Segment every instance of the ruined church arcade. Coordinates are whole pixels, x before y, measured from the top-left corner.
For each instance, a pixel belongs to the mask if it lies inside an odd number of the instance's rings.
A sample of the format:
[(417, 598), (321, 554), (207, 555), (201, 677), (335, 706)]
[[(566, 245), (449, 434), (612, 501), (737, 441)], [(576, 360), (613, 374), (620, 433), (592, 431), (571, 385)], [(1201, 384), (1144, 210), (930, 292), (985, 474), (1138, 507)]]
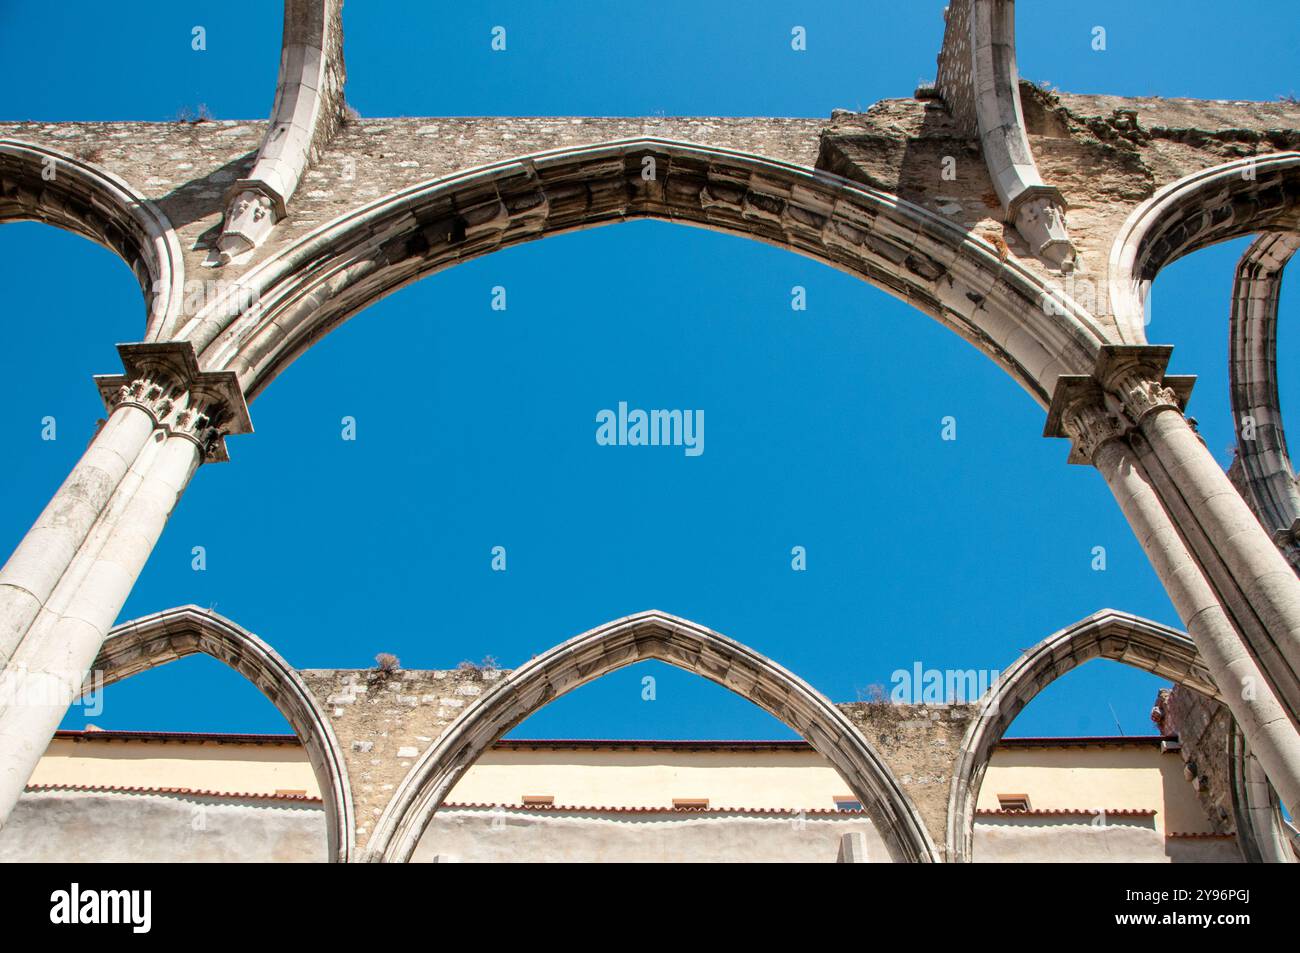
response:
[[(331, 861), (410, 861), (448, 794), (482, 753), (537, 707), (577, 686), (644, 657), (665, 660), (735, 690), (796, 729), (842, 776), (871, 822), (870, 860), (971, 861), (975, 800), (990, 756), (1012, 718), (1047, 683), (1090, 658), (1112, 658), (1170, 678), (1233, 726), (1220, 764), (1245, 859), (1290, 861), (1278, 808), (1300, 809), (1300, 504), (1278, 404), (1276, 338), (1278, 287), (1300, 235), (1300, 105), (1071, 95), (1019, 79), (1012, 0), (950, 0), (934, 73), (912, 96), (822, 118), (363, 118), (348, 112), (341, 0), (286, 0), (280, 75), (267, 122), (132, 123), (0, 123), (0, 221), (39, 221), (80, 234), (118, 253), (138, 278), (146, 306), (138, 340), (119, 345), (122, 368), (92, 368), (108, 419), (0, 572), (0, 828), (9, 819), (66, 712), (94, 670), (112, 681), (192, 652), (210, 653), (244, 674), (280, 708), (303, 742), (322, 796)], [(643, 217), (711, 229), (779, 246), (844, 271), (898, 298), (966, 339), (1042, 406), (1045, 437), (1062, 439), (1062, 462), (1093, 467), (1108, 485), (1180, 615), (1186, 634), (1110, 609), (1063, 629), (1021, 657), (951, 731), (925, 768), (900, 763), (861, 706), (834, 704), (781, 665), (697, 624), (654, 611), (614, 621), (566, 642), (499, 679), (463, 708), (440, 706), (422, 741), (373, 782), (373, 741), (349, 728), (357, 681), (340, 673), (295, 671), (269, 644), (217, 615), (186, 606), (113, 627), (184, 489), (209, 465), (236, 466), (240, 439), (254, 440), (255, 398), (316, 341), (378, 300), (420, 278), (522, 242)], [(1225, 474), (1184, 414), (1195, 379), (1166, 373), (1173, 344), (1147, 340), (1145, 292), (1163, 268), (1197, 248), (1258, 234), (1241, 262), (1225, 322), (1239, 455)]]

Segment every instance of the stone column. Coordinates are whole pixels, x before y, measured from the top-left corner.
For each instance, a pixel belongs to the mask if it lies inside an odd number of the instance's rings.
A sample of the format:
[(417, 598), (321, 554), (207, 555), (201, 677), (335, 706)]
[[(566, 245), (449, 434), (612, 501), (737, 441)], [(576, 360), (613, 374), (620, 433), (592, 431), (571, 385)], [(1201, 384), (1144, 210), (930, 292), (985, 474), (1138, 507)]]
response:
[(1163, 371), (1170, 349), (1159, 347), (1112, 347), (1104, 350), (1096, 376), (1103, 389), (1113, 395), (1116, 412), (1141, 434), (1134, 437), (1152, 452), (1156, 491), (1198, 558), (1207, 580), (1218, 593), (1261, 666), (1280, 693), (1293, 718), (1300, 714), (1300, 580), (1183, 415), (1178, 394), (1166, 384)]
[(135, 405), (118, 406), (0, 571), (0, 670), (2, 670), (68, 568), (127, 471), (140, 452), (155, 425), (151, 415)]
[(1231, 712), (1289, 810), (1300, 808), (1300, 737), (1274, 689), (1236, 631), (1227, 612), (1192, 555), (1160, 499), (1151, 478), (1126, 436), (1130, 426), (1108, 408), (1105, 394), (1093, 378), (1061, 378), (1049, 417), (1049, 433), (1068, 436), (1075, 442), (1071, 461), (1091, 463), (1101, 472), (1168, 593)]
[(0, 676), (0, 827), (8, 816), (71, 702), (77, 697), (102, 644), (191, 477), (205, 459), (224, 459), (224, 435), (251, 430), (238, 383), (230, 372), (200, 372), (190, 344), (129, 344), (121, 349), (128, 373), (97, 379), (114, 415), (132, 407), (150, 420), (149, 431), (61, 573)]

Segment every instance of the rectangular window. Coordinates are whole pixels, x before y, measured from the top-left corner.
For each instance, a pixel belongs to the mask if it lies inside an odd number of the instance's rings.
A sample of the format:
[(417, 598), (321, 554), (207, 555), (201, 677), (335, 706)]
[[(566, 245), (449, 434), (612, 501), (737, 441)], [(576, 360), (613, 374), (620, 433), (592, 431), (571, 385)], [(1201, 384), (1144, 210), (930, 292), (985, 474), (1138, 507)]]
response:
[(677, 809), (706, 809), (710, 806), (708, 798), (703, 799), (693, 798), (673, 798), (673, 807)]
[(550, 795), (523, 795), (521, 800), (524, 806), (552, 806), (554, 803), (554, 797)]
[(855, 796), (846, 795), (834, 797), (834, 801), (836, 810), (845, 811), (862, 811), (862, 803)]
[(1028, 794), (1018, 793), (1005, 794), (999, 793), (997, 796), (1000, 809), (1006, 811), (1026, 811), (1030, 810), (1030, 803)]

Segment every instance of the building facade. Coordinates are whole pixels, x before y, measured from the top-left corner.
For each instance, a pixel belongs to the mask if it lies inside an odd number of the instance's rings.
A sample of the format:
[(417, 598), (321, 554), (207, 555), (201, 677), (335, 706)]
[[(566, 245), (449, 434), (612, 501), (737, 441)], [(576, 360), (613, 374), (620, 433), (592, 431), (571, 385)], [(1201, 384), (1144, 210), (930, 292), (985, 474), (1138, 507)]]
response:
[[(873, 862), (890, 856), (867, 813), (833, 766), (805, 741), (508, 740), (497, 741), (459, 780), (419, 841), (413, 862)], [(315, 862), (327, 860), (326, 822), (319, 789), (304, 748), (294, 735), (236, 735), (62, 730), (51, 743), (0, 841), (0, 861), (192, 861)], [(1188, 779), (1176, 737), (1004, 738), (993, 755), (980, 793), (974, 830), (975, 862), (1058, 861), (1131, 862), (1240, 861), (1234, 833), (1217, 830)]]

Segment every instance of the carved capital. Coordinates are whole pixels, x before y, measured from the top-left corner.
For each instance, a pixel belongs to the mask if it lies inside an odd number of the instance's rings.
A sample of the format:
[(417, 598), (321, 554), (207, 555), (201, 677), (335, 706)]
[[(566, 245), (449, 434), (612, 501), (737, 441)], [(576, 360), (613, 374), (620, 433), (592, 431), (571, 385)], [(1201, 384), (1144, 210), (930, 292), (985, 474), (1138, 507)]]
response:
[(1105, 345), (1099, 354), (1095, 377), (1105, 391), (1113, 396), (1121, 410), (1135, 426), (1140, 426), (1145, 417), (1162, 410), (1171, 410), (1181, 414), (1196, 378), (1188, 376), (1168, 376), (1164, 372), (1173, 348), (1166, 345)]
[(1091, 464), (1097, 450), (1108, 441), (1123, 438), (1129, 429), (1126, 421), (1117, 416), (1107, 404), (1105, 393), (1093, 377), (1081, 375), (1059, 377), (1049, 412), (1045, 436), (1069, 438), (1073, 443), (1068, 462), (1075, 464)]
[(222, 462), (228, 459), (225, 441), (226, 435), (253, 432), (241, 387), (233, 371), (201, 371), (190, 342), (119, 344), (125, 372), (117, 375), (97, 375), (95, 380), (109, 413), (121, 406), (135, 406), (150, 414), (157, 426), (171, 434), (189, 439), (198, 446), (205, 462)]
[(1104, 345), (1100, 349), (1093, 375), (1062, 375), (1053, 394), (1044, 435), (1051, 437), (1067, 437), (1074, 441), (1069, 463), (1092, 463), (1096, 450), (1109, 440), (1123, 438), (1153, 413), (1166, 409), (1182, 414), (1195, 380), (1194, 376), (1163, 374), (1173, 347), (1145, 345)]

